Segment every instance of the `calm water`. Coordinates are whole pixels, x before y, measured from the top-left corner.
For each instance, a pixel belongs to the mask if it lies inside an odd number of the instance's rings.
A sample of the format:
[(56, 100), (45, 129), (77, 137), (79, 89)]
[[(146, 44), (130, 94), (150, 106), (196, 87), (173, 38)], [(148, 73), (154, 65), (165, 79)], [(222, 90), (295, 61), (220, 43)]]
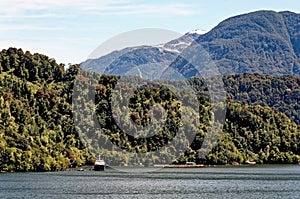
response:
[(0, 174), (0, 198), (137, 198), (141, 199), (146, 198), (246, 198), (300, 198), (300, 166), (276, 166), (260, 167), (256, 166), (254, 167), (216, 168), (180, 169), (165, 169), (150, 173), (123, 173), (112, 170), (106, 170), (105, 172), (85, 171), (74, 171), (43, 173), (4, 173)]

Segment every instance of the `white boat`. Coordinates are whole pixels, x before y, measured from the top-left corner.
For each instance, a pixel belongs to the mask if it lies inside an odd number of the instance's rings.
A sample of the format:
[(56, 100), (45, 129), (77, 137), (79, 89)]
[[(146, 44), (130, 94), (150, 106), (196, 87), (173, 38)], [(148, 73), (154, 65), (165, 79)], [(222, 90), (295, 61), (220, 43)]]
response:
[(105, 167), (105, 161), (99, 157), (95, 162), (94, 165), (94, 170), (97, 171), (104, 171)]
[(246, 162), (245, 160), (245, 163), (251, 165), (255, 165), (256, 163), (257, 162), (247, 160)]

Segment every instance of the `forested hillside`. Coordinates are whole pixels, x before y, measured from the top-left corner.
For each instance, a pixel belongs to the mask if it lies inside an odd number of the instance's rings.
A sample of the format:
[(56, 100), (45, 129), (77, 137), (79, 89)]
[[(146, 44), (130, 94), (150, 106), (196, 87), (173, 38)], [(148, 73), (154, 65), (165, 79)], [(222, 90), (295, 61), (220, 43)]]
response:
[[(72, 111), (72, 97), (74, 80), (80, 69), (79, 65), (72, 65), (65, 71), (63, 64), (57, 64), (55, 60), (43, 55), (24, 52), (20, 49), (12, 48), (0, 51), (0, 171), (36, 171), (63, 170), (67, 168), (87, 164), (92, 164), (95, 159), (91, 153), (95, 154), (99, 153), (93, 142), (103, 139), (109, 140), (114, 144), (133, 154), (137, 154), (158, 149), (170, 141), (183, 124), (181, 115), (184, 108), (180, 106), (179, 97), (190, 95), (184, 89), (179, 93), (173, 93), (158, 84), (145, 86), (135, 91), (130, 97), (130, 111), (125, 113), (122, 109), (112, 111), (110, 102), (113, 90), (119, 78), (115, 76), (100, 76), (98, 83), (92, 85), (96, 91), (96, 113), (99, 123), (106, 134), (95, 132), (94, 139), (88, 138), (84, 141), (90, 143), (88, 152), (83, 143), (79, 138), (79, 134), (75, 129)], [(190, 83), (196, 90), (198, 97), (200, 110), (188, 110), (191, 115), (199, 115), (199, 117), (189, 118), (195, 122), (191, 128), (196, 132), (195, 138), (185, 155), (179, 158), (172, 159), (177, 149), (165, 153), (165, 157), (170, 157), (174, 163), (183, 163), (187, 161), (206, 162), (212, 164), (229, 164), (235, 161), (242, 163), (246, 160), (252, 160), (262, 163), (297, 163), (300, 159), (300, 133), (299, 128), (294, 121), (299, 122), (299, 117), (297, 105), (299, 101), (299, 79), (287, 76), (279, 77), (274, 77), (259, 75), (244, 75), (223, 77), (228, 94), (226, 103), (212, 104), (207, 97), (208, 93), (204, 79), (190, 79)], [(147, 139), (137, 139), (120, 130), (112, 116), (121, 114), (129, 116), (133, 123), (128, 123), (128, 128), (136, 128), (135, 125), (148, 125), (151, 121), (149, 110), (154, 103), (158, 103), (167, 111), (163, 113), (159, 107), (157, 113), (166, 114), (166, 126), (156, 135)], [(211, 107), (219, 107), (226, 110), (226, 118), (223, 131), (217, 144), (204, 160), (198, 158), (198, 153), (210, 125)], [(122, 153), (106, 153), (102, 151), (103, 158), (110, 164), (118, 165), (127, 161)], [(98, 76), (89, 72), (85, 72), (86, 77), (78, 78), (83, 83), (88, 82), (90, 77)], [(146, 161), (156, 163), (159, 157), (151, 156)], [(125, 83), (121, 90), (131, 89)], [(115, 161), (117, 156), (123, 158), (122, 162)], [(277, 110), (270, 109), (267, 104)], [(82, 91), (86, 89), (83, 84)], [(178, 140), (178, 144), (184, 141)], [(289, 118), (283, 112), (290, 116)]]
[[(262, 10), (231, 17), (223, 21), (207, 33), (190, 37), (189, 42), (184, 41), (181, 37), (165, 44), (158, 46), (138, 46), (113, 52), (101, 57), (83, 62), (82, 65), (85, 69), (100, 73), (119, 75), (125, 75), (142, 74), (143, 77), (154, 79), (161, 78), (157, 71), (164, 70), (169, 67), (173, 68), (186, 78), (189, 78), (202, 75), (203, 66), (210, 64), (209, 59), (217, 67), (221, 75), (227, 76), (229, 75), (249, 73), (258, 73), (266, 75), (279, 76), (283, 75), (300, 76), (300, 14), (287, 11), (279, 12)], [(183, 49), (176, 45), (171, 48), (168, 46), (174, 42), (185, 44)], [(209, 54), (209, 58), (205, 56), (206, 53), (201, 52), (202, 47)], [(166, 46), (166, 48), (161, 48), (161, 46)], [(198, 49), (197, 53), (194, 49)]]
[(300, 123), (300, 77), (286, 76), (282, 76), (276, 77), (268, 75), (252, 74), (244, 74), (240, 75), (236, 75), (228, 76), (223, 78), (225, 88), (227, 92), (232, 98), (234, 100), (238, 102), (244, 102), (251, 105), (255, 105), (268, 106), (275, 110), (285, 113), (285, 114), (299, 125)]
[[(248, 73), (257, 73), (275, 76), (285, 75), (300, 76), (300, 64), (299, 60), (300, 56), (299, 52), (300, 15), (289, 11), (282, 12), (266, 11), (262, 10), (231, 17), (223, 21), (207, 33), (199, 36), (195, 43), (201, 45), (210, 55), (211, 60), (213, 60), (222, 75), (230, 75)], [(184, 60), (179, 60), (172, 65), (180, 71), (183, 68), (189, 68), (184, 65)], [(200, 56), (196, 54), (195, 57)]]
[[(245, 102), (237, 103), (228, 94), (227, 102), (213, 105), (209, 102), (207, 89), (204, 80), (196, 79), (191, 79), (189, 82), (197, 91), (199, 102), (199, 110), (200, 114), (195, 110), (188, 110), (190, 116), (199, 114), (199, 120), (200, 124), (194, 121), (192, 127), (196, 132), (196, 136), (184, 156), (178, 159), (174, 160), (174, 163), (184, 163), (188, 161), (204, 162), (212, 164), (229, 164), (233, 162), (238, 162), (242, 163), (247, 160), (252, 160), (261, 163), (297, 163), (300, 159), (300, 131), (296, 124), (282, 112), (276, 111), (267, 106), (255, 105), (257, 106), (249, 106)], [(179, 116), (185, 107), (177, 105), (181, 103), (173, 95), (171, 91), (161, 87), (156, 87), (146, 86), (135, 93), (130, 100), (134, 100), (134, 110), (128, 113), (135, 123), (139, 125), (147, 125), (149, 122), (149, 107), (158, 101), (168, 111), (166, 124), (172, 129), (171, 131), (165, 130), (150, 139), (135, 139), (125, 134), (111, 118), (113, 114), (126, 114), (125, 110), (117, 109), (115, 113), (111, 113), (111, 107), (105, 103), (111, 100), (111, 95), (113, 87), (117, 83), (117, 79), (109, 76), (103, 76), (100, 82), (98, 92), (103, 94), (97, 96), (97, 108), (98, 117), (102, 127), (107, 134), (108, 138), (123, 148), (134, 152), (151, 151), (153, 147), (157, 147), (168, 142), (174, 135), (182, 125), (181, 122), (184, 118)], [(223, 132), (219, 138), (218, 142), (206, 159), (199, 159), (200, 148), (206, 135), (212, 132), (208, 132), (212, 110), (212, 106), (220, 107), (221, 110), (226, 107), (226, 117), (224, 125)], [(176, 95), (182, 98), (189, 96), (184, 90)], [(235, 82), (240, 86), (244, 82), (242, 74), (240, 80)], [(179, 146), (184, 142), (180, 140), (174, 145)], [(123, 93), (127, 89), (132, 89), (123, 85)], [(148, 157), (154, 162), (158, 157)], [(233, 84), (228, 90), (236, 88)], [(282, 82), (283, 89), (286, 82)], [(189, 118), (193, 121), (196, 118)], [(107, 159), (114, 159), (108, 156)], [(177, 153), (175, 148), (173, 153)], [(262, 78), (262, 82), (262, 86), (264, 82)], [(264, 78), (271, 78), (267, 76)], [(262, 97), (262, 99), (269, 97)]]
[(78, 138), (73, 126), (71, 104), (72, 80), (76, 74), (73, 74), (71, 70), (64, 71), (64, 66), (57, 64), (55, 60), (49, 59), (46, 55), (25, 53), (20, 49), (9, 48), (11, 49), (1, 51), (0, 56), (0, 163), (0, 170), (9, 171), (27, 171), (31, 170), (36, 171), (63, 170), (67, 168), (89, 163), (93, 163), (93, 158), (83, 146)]

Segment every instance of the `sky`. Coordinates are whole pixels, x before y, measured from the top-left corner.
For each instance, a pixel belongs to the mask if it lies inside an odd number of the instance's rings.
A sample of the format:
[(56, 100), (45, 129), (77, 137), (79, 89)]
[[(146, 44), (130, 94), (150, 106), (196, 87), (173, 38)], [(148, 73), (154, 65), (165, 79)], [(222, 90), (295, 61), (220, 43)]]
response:
[(86, 60), (95, 49), (104, 42), (119, 34), (138, 29), (149, 28), (165, 29), (183, 34), (189, 31), (196, 29), (208, 31), (225, 19), (229, 17), (258, 10), (269, 10), (282, 11), (287, 10), (300, 13), (300, 5), (298, 0), (254, 0), (250, 1), (234, 0), (188, 0), (184, 1), (174, 0), (170, 1), (156, 0), (147, 1), (145, 0), (109, 0), (105, 1), (101, 0), (0, 0), (0, 46), (2, 50), (11, 47), (21, 48), (25, 51), (36, 52), (44, 54), (52, 58), (56, 59), (58, 63), (63, 63), (67, 65), (70, 63), (75, 64)]

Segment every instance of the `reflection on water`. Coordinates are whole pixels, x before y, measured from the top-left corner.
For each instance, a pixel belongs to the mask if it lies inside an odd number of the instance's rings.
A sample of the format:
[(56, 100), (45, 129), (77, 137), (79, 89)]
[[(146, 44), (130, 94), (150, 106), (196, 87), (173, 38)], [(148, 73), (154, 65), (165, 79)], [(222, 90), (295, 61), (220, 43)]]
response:
[(42, 173), (6, 173), (0, 174), (0, 198), (84, 198), (299, 198), (300, 194), (300, 166), (264, 166), (225, 168), (207, 168), (185, 169), (164, 169), (149, 173), (124, 173), (113, 170), (106, 170), (105, 172), (87, 171), (73, 171)]

